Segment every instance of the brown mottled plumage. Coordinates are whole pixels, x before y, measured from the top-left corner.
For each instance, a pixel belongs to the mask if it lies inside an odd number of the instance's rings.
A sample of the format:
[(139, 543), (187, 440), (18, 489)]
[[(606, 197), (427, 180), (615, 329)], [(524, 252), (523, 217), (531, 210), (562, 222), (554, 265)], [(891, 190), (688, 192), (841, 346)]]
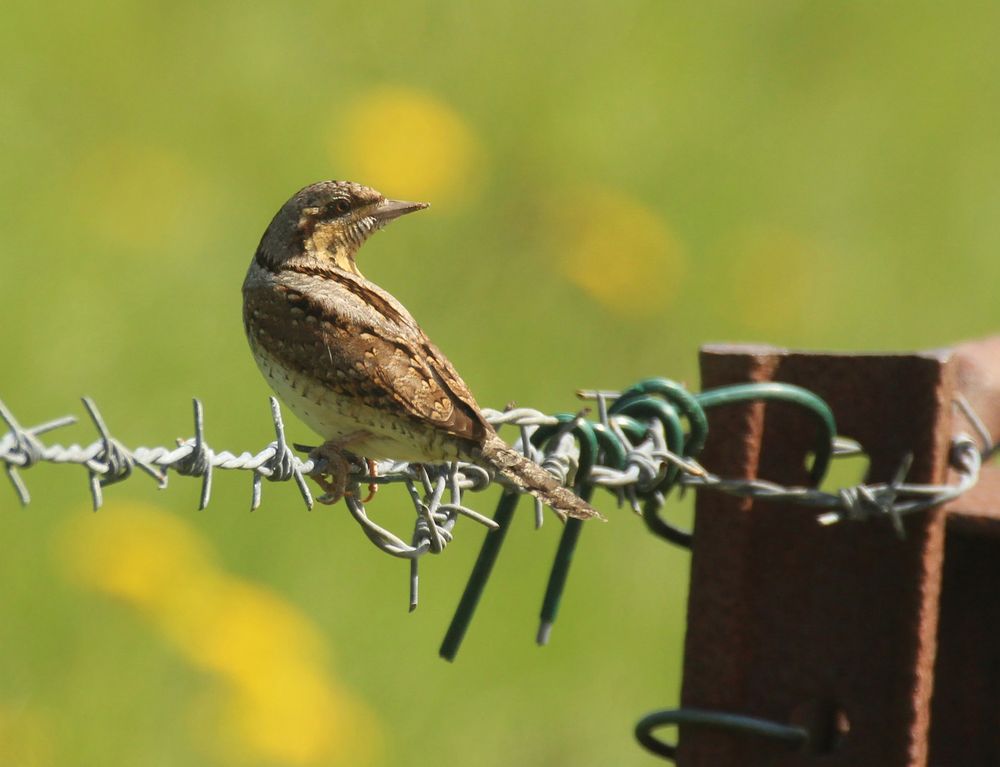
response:
[(537, 496), (560, 514), (583, 518), (597, 515), (593, 508), (559, 484), (548, 472), (510, 448), (484, 419), (470, 391), (445, 356), (425, 335), (410, 314), (395, 298), (363, 277), (355, 262), (356, 253), (368, 237), (396, 217), (425, 208), (426, 204), (388, 200), (371, 188), (348, 182), (326, 181), (302, 189), (280, 209), (263, 236), (243, 285), (245, 327), (256, 362), (269, 382), (291, 410), (326, 440), (315, 455), (326, 459), (330, 479), (317, 478), (332, 503), (342, 496), (351, 455), (423, 462), (469, 459), (500, 474), (509, 483)]

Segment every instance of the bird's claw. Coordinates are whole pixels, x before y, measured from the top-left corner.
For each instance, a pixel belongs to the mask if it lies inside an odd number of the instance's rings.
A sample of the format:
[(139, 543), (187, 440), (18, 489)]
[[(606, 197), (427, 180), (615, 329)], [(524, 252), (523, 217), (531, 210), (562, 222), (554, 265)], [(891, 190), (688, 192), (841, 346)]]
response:
[[(311, 450), (309, 457), (314, 461), (315, 467), (309, 475), (324, 492), (316, 500), (325, 505), (333, 505), (346, 496), (355, 497), (354, 489), (348, 487), (348, 480), (352, 469), (350, 456), (339, 442), (328, 442)], [(373, 482), (368, 484), (368, 495), (359, 502), (364, 505), (373, 499), (378, 490), (378, 484)], [(377, 476), (376, 463), (370, 459), (363, 459), (372, 478)]]
[(350, 468), (349, 461), (339, 446), (331, 441), (315, 448), (310, 452), (309, 457), (314, 463), (314, 468), (309, 475), (323, 491), (322, 495), (318, 496), (316, 500), (325, 505), (333, 505), (343, 498), (347, 491), (347, 480)]
[[(363, 505), (371, 501), (375, 496), (380, 486), (374, 482), (368, 483), (368, 495), (360, 502)], [(374, 479), (377, 475), (377, 467), (375, 461), (369, 459), (365, 459), (369, 474), (370, 477)]]

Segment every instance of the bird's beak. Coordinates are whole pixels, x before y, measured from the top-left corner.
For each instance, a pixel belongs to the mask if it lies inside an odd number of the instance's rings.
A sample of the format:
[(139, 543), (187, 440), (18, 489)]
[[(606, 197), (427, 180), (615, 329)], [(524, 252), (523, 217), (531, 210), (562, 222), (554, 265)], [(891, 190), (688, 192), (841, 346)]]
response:
[(370, 214), (381, 223), (386, 223), (403, 215), (421, 210), (429, 207), (429, 203), (394, 200), (387, 199), (377, 204)]

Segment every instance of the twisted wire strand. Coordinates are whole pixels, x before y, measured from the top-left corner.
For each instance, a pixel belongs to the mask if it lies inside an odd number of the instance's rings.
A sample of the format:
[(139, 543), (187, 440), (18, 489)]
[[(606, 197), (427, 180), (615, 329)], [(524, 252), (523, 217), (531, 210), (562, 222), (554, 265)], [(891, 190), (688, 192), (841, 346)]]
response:
[[(734, 479), (721, 477), (709, 471), (694, 458), (679, 455), (667, 448), (662, 429), (650, 428), (646, 441), (633, 447), (628, 456), (626, 470), (621, 471), (604, 466), (595, 466), (591, 473), (590, 482), (610, 488), (640, 488), (654, 485), (662, 476), (665, 465), (677, 466), (681, 472), (678, 482), (682, 489), (690, 487), (708, 489), (751, 499), (790, 503), (825, 512), (817, 516), (817, 523), (826, 526), (847, 520), (864, 521), (879, 517), (889, 518), (897, 532), (902, 535), (902, 517), (955, 500), (976, 484), (984, 461), (998, 450), (986, 427), (965, 398), (960, 396), (952, 403), (969, 421), (977, 438), (962, 432), (953, 437), (948, 459), (958, 478), (954, 484), (917, 484), (904, 482), (914, 458), (910, 453), (904, 456), (892, 480), (887, 483), (857, 484), (832, 493), (812, 487), (788, 486), (762, 479)], [(599, 402), (602, 421), (608, 423), (605, 401), (618, 399), (619, 392), (599, 390), (580, 390), (579, 396)], [(837, 458), (863, 454), (863, 447), (853, 440), (837, 436), (833, 445), (833, 456)], [(609, 423), (621, 441), (628, 445), (628, 437), (619, 429), (615, 429), (613, 417)]]
[[(198, 509), (206, 508), (211, 498), (213, 473), (218, 470), (251, 472), (251, 511), (261, 506), (263, 479), (274, 482), (294, 481), (308, 510), (315, 503), (305, 477), (317, 469), (312, 460), (297, 456), (286, 440), (280, 405), (272, 396), (269, 407), (276, 438), (257, 453), (217, 451), (210, 447), (205, 436), (204, 407), (194, 399), (194, 436), (171, 447), (138, 447), (131, 450), (115, 438), (93, 400), (84, 397), (83, 404), (100, 437), (88, 445), (45, 443), (41, 436), (76, 422), (74, 416), (61, 417), (26, 429), (0, 401), (0, 416), (8, 430), (0, 439), (0, 461), (22, 505), (32, 500), (20, 472), (42, 463), (75, 464), (85, 468), (94, 510), (101, 508), (104, 487), (128, 479), (137, 468), (165, 489), (169, 471), (203, 479)], [(615, 400), (616, 392), (582, 392), (597, 401), (600, 419), (626, 450), (624, 468), (595, 464), (584, 481), (609, 490), (639, 513), (641, 499), (660, 483), (672, 465), (680, 469), (680, 488), (710, 489), (742, 497), (788, 502), (823, 511), (817, 518), (820, 525), (885, 516), (900, 530), (902, 517), (956, 498), (975, 484), (982, 464), (982, 452), (972, 437), (962, 435), (954, 440), (951, 457), (959, 479), (954, 485), (918, 485), (904, 482), (909, 463), (905, 461), (891, 482), (847, 487), (835, 494), (808, 487), (787, 487), (761, 479), (741, 480), (718, 477), (693, 459), (668, 450), (662, 423), (652, 418), (643, 440), (633, 443), (608, 413), (607, 402)], [(463, 462), (428, 466), (383, 460), (376, 464), (377, 476), (353, 474), (346, 506), (371, 542), (387, 554), (410, 560), (414, 582), (416, 560), (427, 553), (438, 554), (451, 542), (456, 521), (462, 515), (490, 529), (497, 523), (464, 504), (464, 493), (485, 490), (494, 479), (483, 468)], [(532, 444), (531, 436), (538, 427), (560, 424), (559, 418), (528, 408), (483, 411), (486, 418), (493, 426), (514, 425), (520, 434), (514, 446), (553, 473), (563, 484), (572, 484), (579, 467), (579, 444), (569, 431), (548, 442), (544, 451)], [(409, 542), (373, 521), (359, 499), (358, 486), (361, 482), (377, 484), (404, 483), (417, 515)], [(858, 453), (859, 446), (839, 441), (835, 455)], [(541, 505), (536, 506), (536, 525), (541, 526)]]

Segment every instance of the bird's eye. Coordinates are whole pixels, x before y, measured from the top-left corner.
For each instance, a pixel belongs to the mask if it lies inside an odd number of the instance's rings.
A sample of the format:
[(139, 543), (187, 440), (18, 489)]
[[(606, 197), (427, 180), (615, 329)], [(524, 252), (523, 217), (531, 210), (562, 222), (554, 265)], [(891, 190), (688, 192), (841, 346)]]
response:
[(345, 214), (351, 210), (351, 202), (345, 198), (337, 198), (327, 206), (327, 212), (331, 215), (341, 215)]

